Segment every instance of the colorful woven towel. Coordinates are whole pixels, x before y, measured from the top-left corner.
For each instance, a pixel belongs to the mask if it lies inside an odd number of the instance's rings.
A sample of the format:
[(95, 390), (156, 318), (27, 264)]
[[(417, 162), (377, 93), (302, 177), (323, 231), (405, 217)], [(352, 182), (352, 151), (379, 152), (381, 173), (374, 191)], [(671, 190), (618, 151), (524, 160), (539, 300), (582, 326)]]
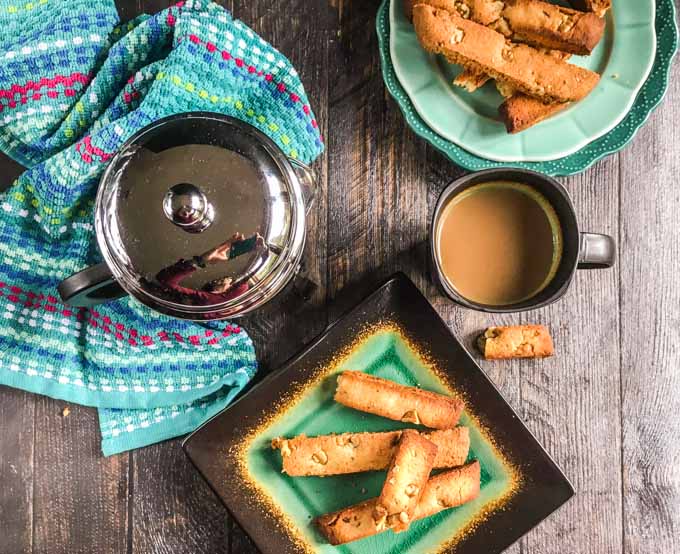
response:
[(288, 60), (242, 23), (215, 4), (196, 1), (180, 3), (160, 13), (120, 25), (113, 1), (69, 0), (0, 0), (0, 149), (29, 168), (0, 199), (0, 383), (99, 408), (103, 451), (107, 455), (186, 433), (225, 406), (250, 379), (257, 368), (251, 339), (237, 325), (226, 323), (196, 324), (161, 316), (128, 297), (90, 310), (69, 308), (58, 301), (55, 287), (62, 278), (101, 260), (94, 238), (92, 210), (99, 177), (109, 160), (131, 134), (160, 117), (191, 110), (211, 110), (240, 118), (270, 135), (287, 155), (310, 163), (323, 150), (322, 140), (300, 80)]

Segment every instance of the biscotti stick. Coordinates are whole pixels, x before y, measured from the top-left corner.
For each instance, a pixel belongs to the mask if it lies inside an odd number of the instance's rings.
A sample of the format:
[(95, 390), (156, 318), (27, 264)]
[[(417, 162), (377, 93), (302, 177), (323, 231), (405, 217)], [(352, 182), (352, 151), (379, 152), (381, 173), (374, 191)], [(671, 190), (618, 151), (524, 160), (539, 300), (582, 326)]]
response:
[[(429, 479), (416, 508), (414, 520), (421, 519), (435, 514), (446, 509), (462, 505), (474, 499), (478, 496), (480, 488), (480, 464), (476, 461), (465, 466), (444, 472)], [(380, 533), (373, 520), (373, 513), (377, 500), (374, 498), (344, 509), (318, 517), (314, 522), (330, 544), (337, 545), (353, 541)]]
[[(272, 441), (272, 447), (281, 451), (283, 472), (291, 476), (326, 476), (387, 469), (393, 457), (402, 431), (373, 433), (349, 433), (312, 437), (300, 436), (289, 439), (277, 438)], [(438, 449), (434, 464), (434, 468), (449, 468), (463, 465), (467, 458), (470, 444), (469, 431), (465, 426), (456, 428), (422, 433), (423, 436), (436, 445)]]
[(526, 45), (511, 43), (500, 33), (444, 10), (440, 10), (419, 3), (414, 8), (414, 26), (421, 45), (427, 51), (445, 56), (449, 62), (462, 65), (466, 68), (486, 73), (498, 81), (505, 83), (524, 93), (550, 101), (565, 102), (579, 100), (587, 95), (599, 81), (599, 74), (562, 61)]
[(482, 87), (490, 78), (487, 74), (473, 70), (463, 69), (453, 80), (453, 84), (470, 92), (473, 92)]
[(472, 500), (478, 496), (480, 488), (481, 471), (479, 462), (475, 461), (460, 468), (450, 470), (430, 478), (418, 503), (414, 518), (416, 520), (431, 516), (445, 509), (462, 505)]
[(379, 530), (389, 527), (396, 532), (400, 532), (408, 528), (413, 518), (417, 504), (428, 480), (437, 452), (437, 446), (413, 430), (404, 430), (402, 434), (394, 456), (386, 475), (386, 479), (374, 510), (374, 519)]
[(507, 132), (512, 134), (520, 132), (536, 124), (561, 111), (570, 105), (570, 103), (545, 103), (538, 99), (520, 93), (513, 95), (505, 100), (499, 107), (499, 115), (506, 128)]
[(605, 23), (601, 18), (592, 13), (586, 13), (538, 0), (405, 0), (403, 7), (407, 18), (411, 19), (414, 5), (423, 4), (455, 14), (495, 30), (514, 42), (522, 42), (538, 48), (548, 48), (581, 55), (588, 55), (599, 42), (603, 34)]
[(601, 39), (604, 31), (605, 23), (601, 18), (592, 13), (586, 13), (538, 0), (506, 0), (498, 22), (493, 25), (495, 29), (514, 41), (581, 55), (589, 55)]
[(413, 423), (436, 429), (446, 429), (455, 427), (463, 409), (463, 403), (459, 399), (438, 394), (415, 387), (407, 387), (388, 380), (375, 377), (356, 371), (345, 371), (339, 376), (334, 400), (345, 406), (398, 421)]
[(542, 325), (520, 325), (504, 327), (491, 327), (478, 337), (477, 343), (480, 350), (486, 359), (528, 358), (553, 356), (554, 351), (553, 344), (548, 328)]

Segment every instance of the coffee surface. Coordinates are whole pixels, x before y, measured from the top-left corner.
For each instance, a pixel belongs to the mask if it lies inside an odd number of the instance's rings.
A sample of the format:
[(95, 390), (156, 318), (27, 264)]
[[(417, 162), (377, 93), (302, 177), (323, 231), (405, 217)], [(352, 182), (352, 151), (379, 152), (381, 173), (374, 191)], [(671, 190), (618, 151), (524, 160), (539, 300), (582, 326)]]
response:
[(498, 181), (476, 185), (454, 196), (444, 208), (437, 221), (436, 236), (437, 253), (442, 271), (451, 286), (462, 296), (477, 303), (499, 306), (516, 303), (537, 295), (554, 277), (561, 255), (561, 233), (558, 220), (553, 208), (543, 196), (531, 187), (518, 183)]

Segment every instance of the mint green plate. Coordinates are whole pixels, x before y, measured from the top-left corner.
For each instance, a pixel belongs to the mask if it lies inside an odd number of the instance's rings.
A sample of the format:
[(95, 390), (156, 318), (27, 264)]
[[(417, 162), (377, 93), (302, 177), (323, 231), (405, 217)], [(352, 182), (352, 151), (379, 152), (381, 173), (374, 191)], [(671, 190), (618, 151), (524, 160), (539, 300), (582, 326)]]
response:
[[(447, 64), (427, 55), (418, 46), (412, 28), (398, 11), (399, 1), (395, 0), (392, 16), (395, 21), (395, 39), (392, 40), (390, 21), (390, 0), (384, 0), (377, 14), (377, 27), (384, 80), (412, 128), (456, 163), (470, 170), (475, 170), (502, 165), (528, 168), (554, 175), (566, 175), (581, 172), (599, 159), (622, 148), (631, 138), (661, 100), (667, 88), (671, 60), (677, 49), (677, 31), (673, 0), (658, 0), (655, 7), (651, 0), (616, 0), (613, 15), (609, 17), (607, 34), (589, 61), (595, 69), (604, 70), (603, 81), (589, 97), (554, 117), (518, 135), (507, 135), (501, 123), (493, 119), (500, 98), (490, 85), (472, 94), (457, 89), (448, 83), (455, 71)], [(650, 51), (654, 59), (651, 70), (636, 97), (634, 92), (648, 62)], [(646, 38), (640, 51), (636, 42), (629, 43), (625, 35), (643, 31)], [(408, 74), (406, 84), (414, 98), (414, 103), (397, 77), (395, 64)], [(418, 55), (423, 57), (426, 68), (418, 81), (418, 64), (414, 61)], [(644, 21), (650, 8), (655, 9), (654, 28)], [(433, 126), (428, 125), (417, 111), (430, 110), (426, 115)], [(440, 135), (433, 127), (450, 138), (457, 137), (459, 144)], [(390, 41), (398, 57), (390, 55)], [(628, 69), (626, 64), (636, 69), (634, 76)], [(656, 46), (649, 44), (656, 34)], [(576, 150), (569, 155), (559, 153)]]
[[(187, 439), (184, 449), (235, 517), (264, 553), (279, 554), (302, 552), (357, 554), (432, 554), (443, 552), (494, 554), (501, 551), (569, 499), (573, 493), (571, 485), (412, 283), (399, 273), (308, 347), (305, 351)], [(460, 424), (469, 427), (471, 443), (469, 459), (481, 462), (481, 494), (472, 502), (413, 523), (407, 532), (396, 534), (388, 532), (336, 547), (329, 545), (313, 526), (314, 517), (378, 496), (385, 478), (385, 471), (330, 477), (291, 477), (281, 472), (280, 454), (269, 446), (274, 437), (348, 432), (381, 431), (404, 428), (404, 424), (349, 409), (332, 401), (338, 373), (347, 369), (359, 370), (404, 384), (451, 395), (458, 394), (467, 402)]]

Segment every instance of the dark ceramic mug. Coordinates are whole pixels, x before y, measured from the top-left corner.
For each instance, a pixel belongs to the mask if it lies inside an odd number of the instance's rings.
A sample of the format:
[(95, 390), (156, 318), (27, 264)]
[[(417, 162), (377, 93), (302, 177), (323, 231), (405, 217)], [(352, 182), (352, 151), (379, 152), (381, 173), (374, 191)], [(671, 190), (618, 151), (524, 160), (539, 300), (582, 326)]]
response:
[[(570, 284), (577, 269), (596, 269), (609, 268), (614, 264), (616, 247), (613, 238), (608, 235), (580, 232), (579, 226), (573, 204), (565, 188), (554, 179), (539, 173), (523, 169), (505, 168), (496, 168), (473, 173), (460, 178), (448, 185), (440, 196), (432, 217), (429, 240), (431, 271), (432, 278), (446, 296), (460, 305), (480, 311), (496, 313), (508, 313), (534, 309), (546, 306), (554, 302), (564, 295)], [(555, 275), (548, 285), (536, 295), (517, 303), (499, 306), (482, 304), (470, 300), (462, 296), (452, 287), (444, 276), (436, 247), (436, 230), (442, 210), (452, 198), (470, 187), (481, 183), (500, 180), (523, 183), (532, 187), (543, 195), (551, 204), (558, 216), (563, 236), (563, 249), (561, 261)]]

